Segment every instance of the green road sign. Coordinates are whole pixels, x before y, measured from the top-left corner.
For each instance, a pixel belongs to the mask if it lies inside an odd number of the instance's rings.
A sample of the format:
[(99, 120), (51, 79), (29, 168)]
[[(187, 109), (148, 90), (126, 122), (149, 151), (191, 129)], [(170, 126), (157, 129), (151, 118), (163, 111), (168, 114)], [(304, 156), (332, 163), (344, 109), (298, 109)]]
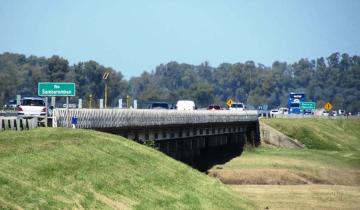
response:
[(41, 96), (75, 96), (75, 83), (61, 83), (43, 82), (39, 82), (38, 85), (38, 95)]
[(300, 104), (300, 108), (304, 110), (306, 109), (307, 110), (311, 110), (309, 109), (314, 110), (316, 109), (316, 103), (314, 102), (301, 102)]

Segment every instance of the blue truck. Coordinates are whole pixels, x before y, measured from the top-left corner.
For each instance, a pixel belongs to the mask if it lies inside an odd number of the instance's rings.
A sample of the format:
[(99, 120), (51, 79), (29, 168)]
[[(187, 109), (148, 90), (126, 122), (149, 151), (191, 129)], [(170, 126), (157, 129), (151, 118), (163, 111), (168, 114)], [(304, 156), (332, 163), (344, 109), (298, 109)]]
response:
[(293, 93), (293, 92), (289, 94), (288, 103), (288, 110), (289, 114), (303, 114), (303, 113), (300, 106), (301, 104), (301, 102), (305, 102), (306, 101), (306, 97), (304, 93)]

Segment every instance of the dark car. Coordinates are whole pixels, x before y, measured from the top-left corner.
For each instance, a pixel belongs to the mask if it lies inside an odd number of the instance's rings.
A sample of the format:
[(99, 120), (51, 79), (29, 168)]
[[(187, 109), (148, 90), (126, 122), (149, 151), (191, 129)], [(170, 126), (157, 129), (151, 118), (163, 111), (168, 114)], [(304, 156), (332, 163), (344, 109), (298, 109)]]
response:
[(208, 110), (221, 110), (221, 107), (218, 105), (209, 105), (208, 108)]
[(304, 115), (312, 115), (315, 113), (310, 109), (305, 109), (303, 112)]
[(15, 100), (10, 100), (3, 106), (6, 108), (16, 108), (17, 105), (17, 101)]
[(170, 107), (168, 103), (164, 102), (155, 102), (151, 104), (149, 108), (152, 109), (170, 109)]

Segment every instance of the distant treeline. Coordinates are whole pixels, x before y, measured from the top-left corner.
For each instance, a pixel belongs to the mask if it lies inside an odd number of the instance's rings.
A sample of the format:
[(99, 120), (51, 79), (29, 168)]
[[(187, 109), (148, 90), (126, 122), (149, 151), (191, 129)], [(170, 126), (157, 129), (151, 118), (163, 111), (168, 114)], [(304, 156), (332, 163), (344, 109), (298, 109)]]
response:
[(223, 63), (216, 67), (210, 66), (208, 62), (197, 65), (173, 62), (158, 65), (155, 70), (144, 72), (138, 77), (132, 77), (129, 81), (125, 80), (120, 72), (99, 64), (94, 61), (80, 62), (70, 66), (67, 60), (56, 55), (48, 58), (9, 53), (2, 53), (0, 57), (0, 104), (4, 104), (7, 100), (12, 99), (18, 94), (25, 96), (37, 96), (37, 82), (76, 82), (76, 96), (72, 99), (83, 98), (85, 108), (89, 103), (92, 94), (93, 105), (99, 99), (104, 97), (105, 80), (103, 80), (103, 73), (109, 72), (108, 82), (109, 92), (109, 106), (117, 106), (118, 99), (127, 97), (136, 98), (141, 103), (153, 101), (165, 101), (173, 103), (180, 99), (194, 99), (199, 107), (215, 103), (224, 106), (227, 99), (231, 98), (255, 107), (266, 104), (270, 108), (282, 106), (286, 106), (288, 94), (292, 92), (302, 92), (306, 93), (308, 101), (316, 101), (319, 108), (326, 102), (331, 102), (335, 109), (343, 109), (353, 112), (360, 112), (360, 57), (346, 54), (334, 53), (326, 58), (321, 57), (315, 60), (301, 59), (297, 62), (290, 64), (283, 62), (276, 61), (269, 67), (250, 61), (235, 64)]

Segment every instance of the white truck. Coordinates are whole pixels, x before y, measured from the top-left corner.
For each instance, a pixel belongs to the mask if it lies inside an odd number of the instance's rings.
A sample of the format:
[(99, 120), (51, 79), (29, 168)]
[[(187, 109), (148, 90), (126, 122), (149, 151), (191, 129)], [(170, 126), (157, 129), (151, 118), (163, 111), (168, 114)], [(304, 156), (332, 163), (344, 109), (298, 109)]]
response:
[(197, 108), (194, 101), (190, 100), (181, 100), (177, 101), (176, 105), (176, 109), (179, 110), (193, 110), (197, 109)]

